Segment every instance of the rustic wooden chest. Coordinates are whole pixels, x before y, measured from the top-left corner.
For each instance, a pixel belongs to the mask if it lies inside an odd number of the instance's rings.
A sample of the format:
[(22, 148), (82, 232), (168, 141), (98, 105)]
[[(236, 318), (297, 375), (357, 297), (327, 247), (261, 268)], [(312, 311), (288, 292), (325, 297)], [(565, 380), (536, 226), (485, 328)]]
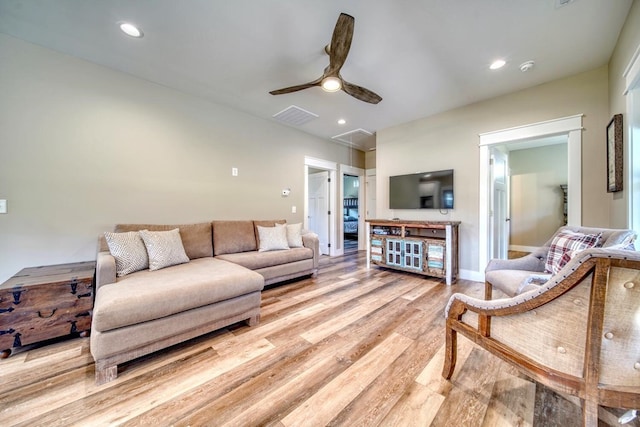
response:
[(93, 287), (95, 268), (95, 261), (25, 268), (0, 286), (0, 347), (1, 357), (9, 356), (13, 348), (75, 333), (88, 334), (91, 326), (91, 314), (93, 306)]

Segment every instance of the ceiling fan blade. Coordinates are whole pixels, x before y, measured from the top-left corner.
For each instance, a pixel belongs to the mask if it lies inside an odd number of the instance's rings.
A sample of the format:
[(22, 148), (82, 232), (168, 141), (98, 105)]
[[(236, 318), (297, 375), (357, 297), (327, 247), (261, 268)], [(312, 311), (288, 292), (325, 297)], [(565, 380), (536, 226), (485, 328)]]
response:
[(285, 94), (294, 92), (306, 89), (312, 87), (320, 85), (324, 76), (311, 82), (299, 85), (293, 86), (272, 91), (269, 92), (270, 94), (275, 95)]
[(375, 104), (379, 103), (382, 99), (379, 95), (365, 88), (348, 82), (342, 79), (342, 87), (343, 91), (352, 96), (362, 101), (370, 103)]
[(347, 14), (341, 13), (336, 23), (332, 37), (329, 49), (330, 62), (329, 69), (330, 74), (338, 73), (344, 63), (349, 52), (353, 36), (354, 28), (354, 18)]

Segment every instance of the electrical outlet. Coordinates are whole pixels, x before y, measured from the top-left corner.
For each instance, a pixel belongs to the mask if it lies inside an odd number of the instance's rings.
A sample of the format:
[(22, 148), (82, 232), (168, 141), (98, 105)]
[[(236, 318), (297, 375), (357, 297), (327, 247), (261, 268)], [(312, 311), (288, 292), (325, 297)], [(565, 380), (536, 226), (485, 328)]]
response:
[(232, 176), (238, 176), (238, 168), (234, 167), (232, 167)]
[(5, 199), (0, 199), (0, 214), (6, 214), (7, 212), (7, 200)]
[(295, 214), (296, 212), (297, 214), (297, 208), (296, 206), (292, 206), (291, 209), (291, 213)]

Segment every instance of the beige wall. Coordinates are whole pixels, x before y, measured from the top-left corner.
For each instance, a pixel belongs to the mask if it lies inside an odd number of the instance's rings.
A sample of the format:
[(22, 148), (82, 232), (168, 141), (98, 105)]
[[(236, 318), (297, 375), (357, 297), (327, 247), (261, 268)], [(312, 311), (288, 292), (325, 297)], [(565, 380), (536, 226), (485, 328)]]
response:
[[(628, 146), (629, 138), (627, 125), (629, 120), (626, 103), (626, 98), (623, 94), (625, 87), (624, 71), (631, 61), (634, 54), (640, 46), (640, 1), (634, 1), (623, 28), (620, 34), (615, 48), (609, 63), (609, 119), (619, 113), (623, 113), (624, 131), (623, 139), (625, 146), (624, 156), (627, 160), (629, 153)], [(627, 227), (628, 223), (627, 213), (628, 195), (627, 191), (629, 187), (628, 177), (626, 169), (622, 192), (608, 194), (608, 198), (610, 209), (611, 223), (612, 227)]]
[[(377, 172), (377, 213), (380, 218), (399, 217), (405, 219), (430, 220), (458, 220), (462, 222), (460, 230), (460, 268), (476, 273), (483, 269), (478, 260), (479, 218), (479, 134), (578, 114), (584, 114), (582, 158), (583, 171), (582, 218), (583, 226), (609, 226), (609, 211), (601, 208), (608, 203), (605, 180), (605, 145), (603, 140), (604, 130), (609, 119), (608, 106), (608, 82), (607, 67), (603, 66), (597, 69), (475, 104), (453, 110), (377, 132), (376, 168)], [(450, 168), (455, 170), (455, 208), (444, 215), (438, 211), (424, 210), (412, 210), (392, 211), (388, 209), (388, 176), (397, 174)]]
[(567, 143), (513, 151), (509, 152), (510, 182), (510, 246), (520, 246), (535, 247), (542, 246), (557, 229), (563, 225), (564, 195), (560, 185), (566, 185), (568, 178), (568, 164)]
[[(266, 120), (260, 119), (115, 71), (0, 34), (0, 198), (8, 200), (8, 214), (0, 216), (0, 283), (23, 267), (95, 259), (96, 236), (119, 222), (181, 223), (218, 219), (285, 218), (292, 223), (303, 221), (304, 191), (304, 156), (310, 156), (364, 168), (364, 152), (350, 153), (348, 148)], [(281, 188), (291, 188), (291, 195), (285, 198), (281, 196)], [(231, 177), (231, 167), (239, 168), (239, 176)], [(291, 205), (297, 206), (297, 214), (291, 214)]]
[(374, 150), (372, 151), (367, 151), (365, 154), (365, 165), (366, 169), (375, 169), (376, 167), (376, 151)]

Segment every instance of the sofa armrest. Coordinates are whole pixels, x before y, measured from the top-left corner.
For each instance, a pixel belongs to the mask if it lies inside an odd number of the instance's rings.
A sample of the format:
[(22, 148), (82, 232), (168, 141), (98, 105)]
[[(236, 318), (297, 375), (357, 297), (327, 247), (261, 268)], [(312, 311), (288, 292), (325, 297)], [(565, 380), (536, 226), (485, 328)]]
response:
[(96, 277), (95, 292), (103, 285), (116, 282), (116, 267), (115, 258), (107, 251), (103, 251), (97, 253), (96, 268)]
[(320, 253), (319, 248), (319, 240), (318, 235), (312, 232), (308, 232), (303, 234), (302, 233), (302, 238), (304, 247), (312, 249), (314, 253), (313, 259), (313, 263), (314, 269), (317, 269), (319, 265), (319, 257)]
[(542, 257), (534, 254), (530, 254), (520, 258), (510, 259), (491, 259), (485, 270), (485, 272), (496, 270), (522, 270), (536, 272), (544, 272), (545, 268), (546, 257)]

